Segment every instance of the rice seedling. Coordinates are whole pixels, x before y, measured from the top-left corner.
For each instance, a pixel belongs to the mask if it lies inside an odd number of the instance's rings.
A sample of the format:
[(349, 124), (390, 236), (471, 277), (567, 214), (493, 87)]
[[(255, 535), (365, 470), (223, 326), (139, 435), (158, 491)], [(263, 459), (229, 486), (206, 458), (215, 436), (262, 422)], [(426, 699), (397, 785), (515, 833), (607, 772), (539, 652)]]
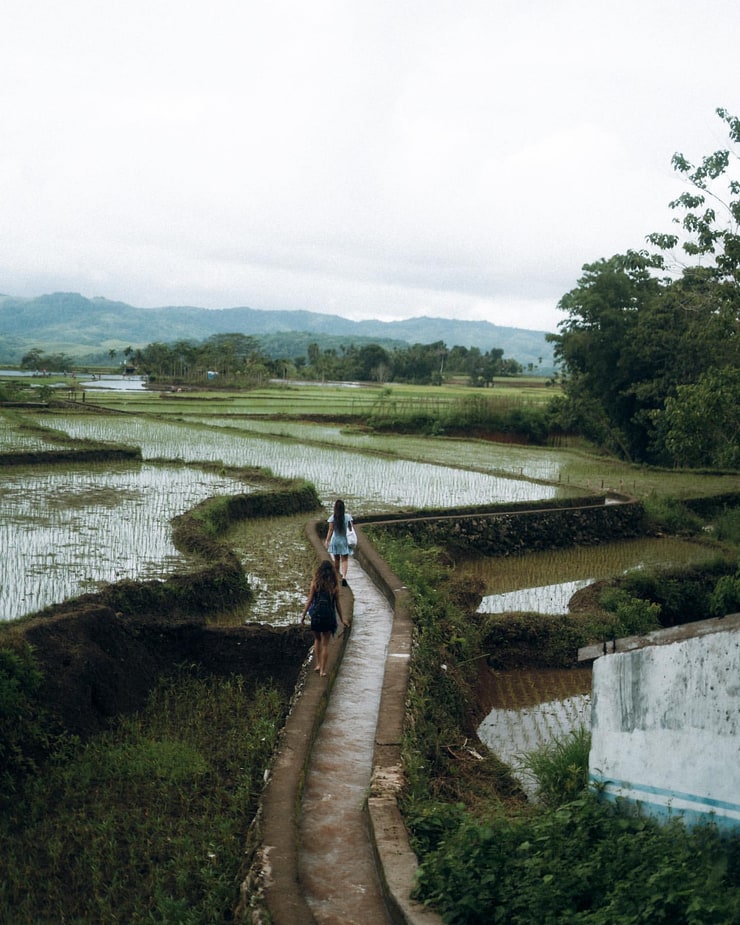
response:
[(277, 477), (304, 478), (313, 483), (319, 494), (327, 503), (336, 496), (343, 496), (357, 514), (410, 508), (438, 508), (510, 501), (536, 500), (557, 497), (562, 493), (558, 486), (534, 483), (525, 479), (494, 475), (489, 473), (397, 458), (387, 459), (351, 450), (321, 446), (301, 447), (293, 441), (276, 438), (264, 439), (252, 435), (210, 427), (168, 423), (137, 418), (133, 420), (80, 415), (72, 417), (42, 416), (40, 420), (46, 426), (61, 428), (72, 438), (114, 443), (126, 442), (140, 446), (144, 459), (170, 459), (217, 462), (233, 466), (253, 465), (269, 468)]
[(54, 443), (45, 439), (37, 433), (33, 433), (23, 430), (18, 419), (9, 415), (7, 411), (0, 411), (0, 452), (36, 451), (40, 450), (51, 451), (58, 448)]
[(83, 468), (56, 468), (40, 472), (35, 469), (5, 470), (2, 483), (3, 520), (0, 524), (0, 542), (4, 551), (0, 572), (0, 619), (11, 620), (78, 594), (124, 578), (142, 579), (166, 576), (182, 566), (187, 559), (172, 544), (170, 520), (210, 495), (243, 493), (249, 489), (236, 479), (182, 467), (147, 464), (140, 466), (90, 466)]
[(670, 537), (621, 541), (592, 547), (575, 547), (530, 554), (520, 557), (475, 559), (461, 563), (457, 569), (461, 575), (484, 584), (485, 592), (478, 613), (503, 613), (513, 611), (527, 611), (553, 614), (568, 612), (568, 602), (575, 592), (598, 580), (615, 577), (633, 570), (650, 569), (659, 566), (677, 567), (712, 560), (716, 555), (716, 547), (711, 543), (702, 543)]
[(219, 622), (228, 623), (243, 620), (257, 621), (277, 625), (295, 623), (304, 604), (310, 578), (316, 564), (314, 551), (306, 543), (304, 531), (306, 515), (296, 515), (291, 517), (263, 518), (243, 521), (233, 525), (225, 536), (225, 540), (238, 556), (248, 576), (253, 595), (249, 603), (235, 612), (221, 617)]

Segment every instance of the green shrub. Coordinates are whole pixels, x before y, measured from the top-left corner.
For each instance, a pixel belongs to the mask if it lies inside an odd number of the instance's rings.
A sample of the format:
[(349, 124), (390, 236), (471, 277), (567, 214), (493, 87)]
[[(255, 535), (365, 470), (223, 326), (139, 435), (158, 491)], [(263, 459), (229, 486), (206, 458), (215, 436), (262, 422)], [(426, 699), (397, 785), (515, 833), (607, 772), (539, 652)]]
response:
[(487, 655), (489, 666), (501, 670), (509, 670), (519, 667), (557, 668), (574, 666), (577, 661), (578, 649), (590, 641), (583, 624), (567, 615), (520, 612), (489, 615), (482, 625), (482, 646)]
[(722, 839), (712, 827), (690, 831), (677, 822), (664, 826), (638, 816), (626, 816), (587, 793), (573, 803), (512, 819), (501, 814), (481, 823), (466, 815), (454, 832), (447, 832), (435, 849), (421, 860), (416, 897), (434, 906), (448, 925), (629, 925), (643, 921), (652, 925), (726, 925), (740, 920), (740, 838)]
[(720, 617), (732, 613), (740, 612), (740, 571), (734, 575), (728, 575), (720, 578), (710, 596), (710, 609), (713, 616)]
[(661, 609), (660, 621), (663, 626), (679, 625), (709, 618), (713, 615), (711, 596), (718, 580), (723, 576), (733, 573), (736, 567), (735, 563), (719, 557), (708, 562), (679, 570), (661, 569), (650, 571), (633, 571), (619, 580), (618, 585), (632, 596), (659, 604)]
[(599, 600), (600, 605), (607, 611), (615, 615), (615, 622), (613, 628), (613, 636), (627, 636), (644, 634), (660, 627), (661, 605), (629, 594), (623, 587), (608, 587), (601, 594)]
[(555, 740), (542, 748), (522, 755), (522, 766), (532, 773), (537, 782), (539, 796), (545, 804), (553, 807), (574, 800), (585, 789), (588, 783), (591, 734), (585, 727), (579, 727), (563, 738)]

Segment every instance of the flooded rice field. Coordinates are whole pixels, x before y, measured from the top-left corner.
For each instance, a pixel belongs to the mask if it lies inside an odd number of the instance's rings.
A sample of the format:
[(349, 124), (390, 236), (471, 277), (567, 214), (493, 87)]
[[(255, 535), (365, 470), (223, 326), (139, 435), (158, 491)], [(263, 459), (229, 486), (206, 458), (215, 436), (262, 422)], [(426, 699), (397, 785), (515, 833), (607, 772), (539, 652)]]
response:
[(59, 449), (59, 445), (44, 439), (42, 435), (32, 434), (20, 430), (15, 423), (0, 414), (0, 452), (10, 452), (41, 451), (49, 452)]
[[(1, 486), (3, 562), (0, 574), (0, 619), (10, 620), (121, 578), (147, 578), (171, 572), (182, 561), (170, 540), (169, 519), (212, 494), (243, 492), (243, 485), (181, 467), (167, 468), (150, 465), (122, 469), (64, 468), (40, 472), (30, 468), (3, 475)], [(227, 465), (264, 467), (281, 477), (302, 477), (314, 482), (328, 509), (336, 496), (342, 495), (354, 515), (402, 509), (550, 498), (563, 492), (557, 487), (480, 471), (359, 452), (349, 447), (309, 446), (297, 441), (218, 428), (157, 421), (134, 416), (62, 415), (41, 414), (37, 422), (74, 438), (138, 446), (147, 461), (221, 462)], [(309, 566), (294, 570), (290, 563), (300, 560), (304, 540), (299, 526), (290, 537), (278, 527), (236, 545), (256, 597), (243, 619), (275, 623), (292, 622), (299, 607)], [(16, 423), (0, 416), (0, 438), (8, 449), (57, 449), (62, 446), (23, 432)], [(270, 565), (261, 561), (270, 545)]]
[[(619, 542), (601, 546), (556, 550), (515, 558), (478, 560), (465, 565), (465, 572), (485, 581), (486, 593), (479, 608), (479, 613), (503, 613), (511, 611), (528, 611), (551, 614), (567, 613), (570, 599), (575, 592), (597, 580), (615, 577), (632, 569), (690, 564), (711, 558), (717, 552), (709, 545), (673, 538), (647, 538)], [(507, 763), (529, 797), (535, 797), (535, 781), (524, 765), (523, 756), (556, 740), (562, 740), (580, 727), (590, 728), (591, 700), (591, 668), (557, 670), (489, 671), (486, 678), (487, 695), (491, 709), (478, 728), (478, 736), (503, 761)]]
[(580, 727), (590, 728), (591, 692), (591, 668), (587, 667), (566, 670), (550, 669), (503, 671), (487, 671), (486, 684), (487, 703), (491, 710), (477, 729), (480, 738), (498, 757), (508, 765), (530, 799), (536, 798), (536, 788), (534, 779), (524, 765), (523, 756), (539, 749), (555, 740), (563, 738)]
[(2, 565), (0, 572), (0, 620), (11, 620), (99, 587), (101, 583), (124, 579), (164, 577), (183, 564), (184, 558), (172, 544), (170, 520), (211, 495), (244, 493), (249, 490), (242, 482), (185, 467), (149, 464), (137, 465), (99, 465), (93, 466), (52, 468), (41, 471), (32, 467), (4, 470), (0, 487), (0, 542)]
[(500, 759), (507, 764), (529, 798), (533, 801), (537, 796), (537, 785), (534, 777), (525, 765), (524, 756), (542, 748), (551, 742), (567, 738), (568, 734), (582, 727), (589, 730), (591, 719), (591, 698), (590, 692), (561, 699), (541, 702), (528, 707), (492, 710), (477, 730), (480, 738)]
[[(139, 446), (146, 461), (143, 465), (68, 466), (40, 471), (27, 467), (4, 471), (0, 487), (0, 541), (3, 552), (0, 574), (0, 619), (10, 620), (121, 578), (165, 577), (184, 563), (171, 541), (170, 519), (212, 495), (241, 493), (249, 489), (235, 480), (160, 461), (171, 460), (269, 468), (277, 477), (302, 477), (314, 483), (329, 515), (332, 499), (342, 495), (354, 515), (417, 508), (436, 508), (564, 497), (573, 492), (561, 484), (563, 458), (556, 452), (471, 442), (353, 433), (336, 426), (220, 418), (165, 423), (133, 416), (110, 417), (41, 415), (40, 423), (75, 438)], [(484, 581), (485, 593), (478, 612), (536, 611), (544, 613), (565, 613), (573, 593), (591, 583), (633, 569), (698, 562), (714, 555), (714, 549), (696, 542), (666, 538), (625, 541), (602, 546), (464, 563), (459, 571)], [(481, 739), (512, 768), (529, 794), (534, 786), (522, 765), (521, 756), (590, 722), (590, 668), (556, 672), (492, 672), (489, 681), (490, 711), (478, 729)], [(238, 619), (281, 624), (296, 622), (315, 560), (302, 532), (305, 515), (236, 525), (228, 535), (247, 572), (255, 597)], [(60, 446), (22, 431), (0, 416), (0, 450), (54, 450)]]
[(680, 566), (705, 561), (716, 556), (716, 549), (708, 544), (671, 537), (619, 541), (598, 546), (561, 549), (515, 557), (477, 559), (459, 567), (462, 573), (483, 581), (485, 592), (478, 613), (502, 613), (510, 611), (532, 611), (551, 614), (567, 612), (570, 599), (574, 593), (598, 580), (614, 577), (632, 570), (668, 566)]
[(221, 428), (159, 422), (132, 417), (68, 416), (45, 415), (38, 419), (43, 426), (58, 429), (74, 438), (139, 446), (145, 459), (176, 459), (186, 461), (220, 462), (230, 466), (259, 466), (268, 468), (277, 476), (287, 478), (305, 478), (314, 484), (319, 494), (326, 502), (338, 496), (343, 497), (356, 515), (412, 508), (433, 508), (548, 499), (562, 496), (566, 490), (558, 486), (538, 484), (527, 480), (460, 468), (452, 470), (447, 466), (359, 453), (354, 449), (311, 445), (274, 437), (268, 439)]
[(464, 441), (453, 439), (421, 437), (415, 435), (371, 433), (335, 425), (275, 420), (263, 420), (225, 416), (219, 417), (186, 416), (185, 420), (257, 434), (332, 444), (369, 453), (388, 454), (405, 458), (433, 460), (437, 464), (458, 468), (465, 467), (498, 474), (557, 483), (567, 481), (567, 468), (573, 457), (554, 449), (544, 448), (533, 450), (520, 446), (479, 441)]

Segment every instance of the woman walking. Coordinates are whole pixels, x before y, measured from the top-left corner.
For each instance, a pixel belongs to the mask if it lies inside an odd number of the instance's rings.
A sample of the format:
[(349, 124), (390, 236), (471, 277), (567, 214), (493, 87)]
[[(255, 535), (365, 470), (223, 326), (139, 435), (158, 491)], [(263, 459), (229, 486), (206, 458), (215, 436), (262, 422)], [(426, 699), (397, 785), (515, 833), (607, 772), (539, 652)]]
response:
[(334, 561), (335, 567), (341, 579), (342, 586), (347, 586), (347, 577), (349, 556), (354, 553), (348, 542), (347, 535), (348, 530), (353, 526), (352, 517), (346, 512), (344, 500), (338, 499), (334, 503), (333, 512), (328, 520), (329, 526), (327, 537), (324, 544)]
[(316, 664), (314, 670), (319, 672), (322, 677), (326, 674), (330, 638), (337, 632), (337, 615), (344, 627), (348, 626), (343, 616), (342, 612), (336, 571), (331, 562), (325, 559), (319, 564), (312, 581), (306, 605), (302, 614), (301, 623), (305, 622), (307, 613), (311, 615), (311, 628), (314, 634), (314, 657)]

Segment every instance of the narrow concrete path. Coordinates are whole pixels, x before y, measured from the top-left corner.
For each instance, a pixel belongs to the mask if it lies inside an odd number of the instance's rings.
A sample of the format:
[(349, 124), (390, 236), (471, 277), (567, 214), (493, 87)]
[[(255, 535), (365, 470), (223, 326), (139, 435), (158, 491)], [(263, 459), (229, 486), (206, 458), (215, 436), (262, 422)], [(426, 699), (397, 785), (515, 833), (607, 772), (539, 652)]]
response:
[[(350, 564), (349, 582), (354, 598), (354, 612), (351, 630), (321, 726), (312, 747), (302, 799), (299, 823), (298, 871), (305, 898), (319, 925), (380, 925), (392, 921), (385, 904), (368, 827), (365, 807), (372, 776), (375, 736), (393, 615), (389, 604), (357, 561)], [(327, 683), (311, 671), (308, 684)]]

